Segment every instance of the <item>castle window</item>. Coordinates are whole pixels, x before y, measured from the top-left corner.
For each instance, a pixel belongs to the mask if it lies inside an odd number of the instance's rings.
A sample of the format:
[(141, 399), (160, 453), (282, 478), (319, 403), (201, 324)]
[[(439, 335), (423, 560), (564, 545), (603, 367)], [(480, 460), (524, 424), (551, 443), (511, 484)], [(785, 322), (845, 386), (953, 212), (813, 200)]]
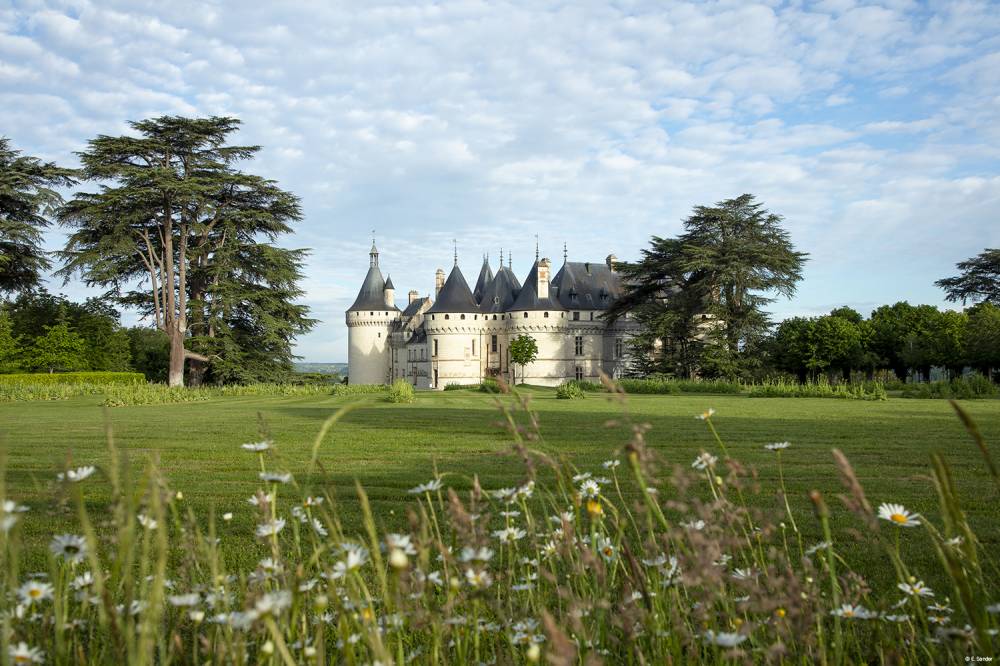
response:
[(436, 338), (433, 342), (433, 356), (437, 357), (438, 353), (438, 341)]
[[(491, 338), (491, 351), (495, 353), (497, 352), (498, 340), (498, 336), (496, 335), (492, 335)], [(495, 314), (494, 317), (495, 319)]]
[(575, 355), (579, 356), (583, 354), (583, 336), (575, 336)]
[(615, 358), (618, 359), (622, 358), (623, 354), (623, 339), (619, 337), (615, 339)]
[(450, 319), (450, 315), (449, 314), (445, 314), (445, 319), (448, 320)]
[(590, 320), (593, 321), (594, 319), (594, 313), (592, 310), (590, 313)]
[(580, 312), (578, 311), (574, 311), (573, 314), (573, 320), (575, 321), (579, 321), (580, 319)]
[(528, 312), (524, 312), (524, 318), (528, 318)]
[(582, 367), (578, 366), (576, 366), (575, 371), (575, 379), (578, 381), (582, 381), (584, 376), (584, 372)]
[(378, 333), (377, 337), (380, 338), (381, 338), (381, 332), (378, 332)]
[(545, 311), (547, 312), (544, 312), (544, 318), (548, 318), (549, 316), (549, 312)]
[(497, 317), (495, 313), (492, 317), (493, 320), (497, 320)]
[(476, 343), (474, 337), (471, 342), (471, 355), (474, 356), (476, 355)]
[(374, 314), (375, 313), (370, 311), (370, 316), (373, 316)]
[(461, 314), (460, 317), (461, 320), (465, 320), (466, 318), (465, 314)]

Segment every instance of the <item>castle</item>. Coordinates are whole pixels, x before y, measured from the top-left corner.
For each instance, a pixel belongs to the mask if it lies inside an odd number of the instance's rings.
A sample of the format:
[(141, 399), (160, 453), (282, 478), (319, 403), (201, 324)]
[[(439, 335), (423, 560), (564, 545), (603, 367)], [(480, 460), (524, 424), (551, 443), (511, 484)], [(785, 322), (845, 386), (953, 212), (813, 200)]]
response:
[[(373, 241), (369, 269), (357, 297), (346, 313), (349, 342), (349, 383), (354, 384), (384, 384), (402, 378), (419, 388), (443, 389), (450, 384), (467, 385), (498, 377), (508, 382), (555, 386), (572, 379), (598, 381), (602, 372), (613, 377), (621, 376), (627, 365), (627, 340), (637, 332), (635, 322), (625, 317), (610, 325), (601, 317), (619, 295), (622, 285), (612, 254), (602, 263), (566, 261), (552, 277), (550, 260), (537, 258), (523, 285), (502, 259), (495, 275), (486, 256), (474, 287), (470, 287), (458, 265), (457, 253), (449, 276), (440, 267), (436, 272), (435, 298), (420, 297), (417, 291), (410, 291), (403, 311), (395, 303), (395, 291), (391, 278), (384, 279), (379, 266), (379, 253)], [(523, 368), (510, 360), (509, 343), (522, 334), (532, 336), (538, 345), (537, 359)]]

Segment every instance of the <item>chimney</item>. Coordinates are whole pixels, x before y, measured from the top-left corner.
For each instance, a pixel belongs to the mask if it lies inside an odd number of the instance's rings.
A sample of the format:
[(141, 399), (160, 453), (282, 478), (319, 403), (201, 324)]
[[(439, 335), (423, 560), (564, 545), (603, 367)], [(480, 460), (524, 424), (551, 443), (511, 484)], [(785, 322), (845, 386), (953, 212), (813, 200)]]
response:
[(442, 268), (438, 268), (435, 274), (435, 300), (437, 299), (440, 292), (444, 285), (445, 281), (445, 274)]
[(540, 299), (544, 299), (549, 297), (549, 285), (550, 263), (549, 258), (544, 258), (539, 261), (537, 271), (537, 294)]
[(408, 293), (408, 304), (411, 304), (419, 298), (419, 292), (416, 290), (410, 290)]
[(615, 271), (615, 266), (617, 262), (617, 257), (613, 254), (609, 254), (606, 259), (606, 263), (609, 269), (613, 272)]

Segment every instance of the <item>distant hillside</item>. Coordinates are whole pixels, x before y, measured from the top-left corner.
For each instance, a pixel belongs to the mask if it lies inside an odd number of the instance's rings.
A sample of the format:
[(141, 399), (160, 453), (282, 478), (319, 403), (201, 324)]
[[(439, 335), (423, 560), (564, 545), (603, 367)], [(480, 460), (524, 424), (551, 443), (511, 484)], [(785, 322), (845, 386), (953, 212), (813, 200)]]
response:
[(310, 373), (346, 375), (348, 366), (346, 363), (313, 363), (297, 362), (293, 364), (296, 372), (303, 373)]

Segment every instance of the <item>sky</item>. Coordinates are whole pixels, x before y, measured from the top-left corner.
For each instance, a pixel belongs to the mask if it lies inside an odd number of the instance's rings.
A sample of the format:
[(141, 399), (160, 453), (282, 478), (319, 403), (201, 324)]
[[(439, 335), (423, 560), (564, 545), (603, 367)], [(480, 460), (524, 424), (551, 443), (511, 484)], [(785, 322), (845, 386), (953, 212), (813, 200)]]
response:
[[(634, 260), (652, 236), (676, 235), (693, 207), (751, 192), (783, 220), (797, 248), (810, 254), (796, 297), (770, 306), (775, 318), (821, 314), (844, 304), (863, 312), (898, 300), (944, 305), (934, 280), (956, 273), (954, 264), (1000, 243), (1000, 6), (986, 2), (694, 2), (449, 2), (437, 3), (327, 2), (0, 0), (0, 132), (25, 153), (72, 167), (90, 137), (130, 133), (128, 122), (161, 115), (229, 115), (243, 121), (234, 142), (263, 146), (244, 169), (275, 180), (301, 198), (304, 216), (283, 246), (312, 248), (305, 270), (303, 301), (322, 323), (297, 342), (296, 353), (311, 362), (346, 362), (347, 334), (343, 316), (366, 274), (373, 229), (383, 272), (391, 274), (399, 300), (411, 289), (432, 294), (435, 268), (452, 266), (454, 238), (464, 274), (473, 282), (486, 252), (495, 268), (501, 246), (522, 280), (534, 260), (535, 244), (559, 266), (565, 242), (570, 261)], [(49, 289), (76, 298), (98, 293), (52, 278)], [(61, 248), (66, 233), (56, 227), (46, 234), (49, 248)]]

